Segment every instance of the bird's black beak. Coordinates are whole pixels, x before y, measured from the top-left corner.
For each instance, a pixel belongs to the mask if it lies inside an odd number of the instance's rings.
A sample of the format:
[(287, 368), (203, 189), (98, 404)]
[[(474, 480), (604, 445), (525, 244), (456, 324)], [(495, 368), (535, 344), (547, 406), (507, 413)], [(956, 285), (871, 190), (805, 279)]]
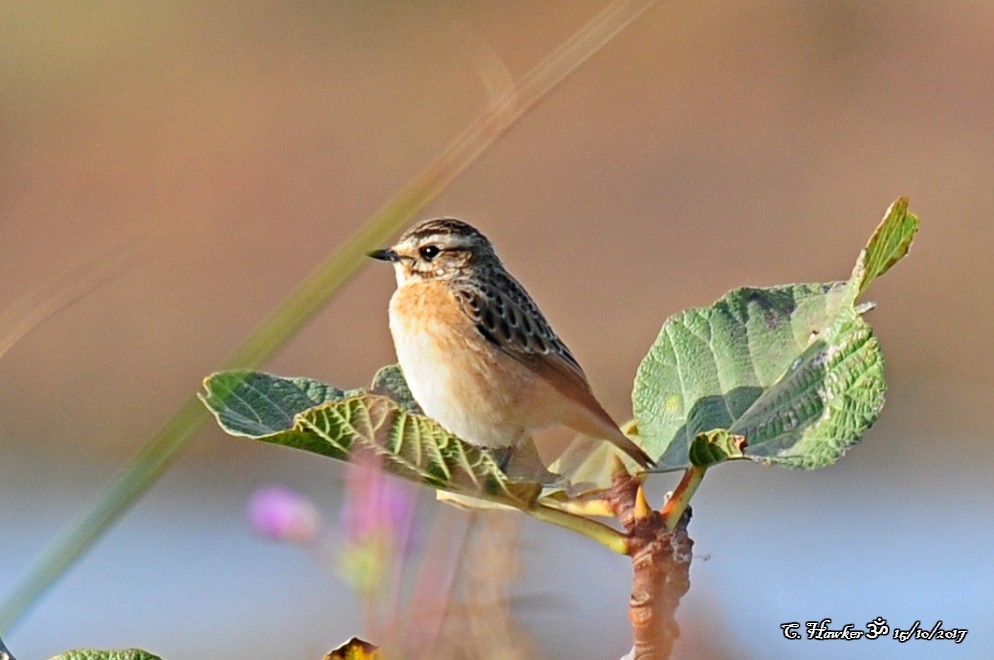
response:
[(393, 263), (398, 261), (399, 256), (395, 250), (391, 249), (379, 249), (367, 253), (368, 256), (374, 259)]

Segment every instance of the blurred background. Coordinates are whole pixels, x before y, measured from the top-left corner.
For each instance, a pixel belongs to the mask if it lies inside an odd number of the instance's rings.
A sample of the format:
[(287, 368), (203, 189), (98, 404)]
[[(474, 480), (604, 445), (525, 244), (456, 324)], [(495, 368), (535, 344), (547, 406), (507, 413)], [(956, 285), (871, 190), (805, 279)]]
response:
[[(991, 657), (993, 468), (990, 428), (994, 185), (994, 4), (982, 2), (720, 2), (660, 2), (576, 72), (421, 216), (457, 215), (481, 227), (584, 365), (596, 392), (616, 418), (628, 418), (633, 373), (666, 317), (686, 307), (707, 305), (733, 287), (843, 278), (891, 200), (906, 194), (924, 225), (910, 256), (869, 291), (880, 307), (869, 316), (888, 358), (888, 407), (865, 441), (834, 467), (808, 474), (742, 464), (711, 472), (694, 502), (692, 588), (680, 607), (682, 657), (835, 658), (842, 642), (785, 641), (779, 624), (831, 618), (834, 627), (884, 617), (892, 627), (968, 627), (965, 643), (879, 640), (844, 644), (846, 657)], [(464, 35), (488, 44), (516, 79), (598, 12), (605, 2), (255, 2), (37, 2), (0, 4), (0, 313), (67, 274), (98, 272), (137, 244), (140, 258), (123, 273), (37, 327), (0, 358), (0, 599), (58, 532), (87, 506), (164, 421), (314, 267), (475, 117), (488, 99)], [(23, 660), (71, 648), (143, 646), (168, 658), (314, 658), (363, 629), (350, 587), (302, 549), (257, 537), (245, 521), (246, 500), (261, 485), (282, 482), (312, 498), (334, 532), (342, 501), (343, 464), (228, 437), (211, 425), (125, 518), (3, 640)], [(517, 537), (521, 566), (509, 576), (513, 611), (536, 657), (617, 658), (628, 649), (629, 563), (581, 537), (525, 519)], [(365, 385), (379, 366), (394, 361), (385, 308), (395, 283), (389, 269), (370, 263), (265, 369), (350, 386)], [(422, 492), (417, 526), (464, 525), (465, 513), (437, 505)], [(675, 483), (665, 477), (653, 480), (654, 503)]]

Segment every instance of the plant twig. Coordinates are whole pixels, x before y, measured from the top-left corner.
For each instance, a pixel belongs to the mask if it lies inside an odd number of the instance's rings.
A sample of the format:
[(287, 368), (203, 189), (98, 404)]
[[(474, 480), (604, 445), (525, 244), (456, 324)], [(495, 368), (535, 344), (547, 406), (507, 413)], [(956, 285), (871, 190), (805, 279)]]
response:
[(662, 510), (662, 515), (667, 529), (675, 529), (678, 522), (682, 517), (684, 511), (689, 507), (689, 503), (703, 479), (707, 468), (699, 466), (690, 466), (685, 472), (677, 487), (667, 501)]
[(628, 536), (605, 524), (552, 507), (538, 504), (525, 511), (534, 518), (566, 528), (584, 535), (600, 543), (609, 549), (621, 554), (629, 554)]

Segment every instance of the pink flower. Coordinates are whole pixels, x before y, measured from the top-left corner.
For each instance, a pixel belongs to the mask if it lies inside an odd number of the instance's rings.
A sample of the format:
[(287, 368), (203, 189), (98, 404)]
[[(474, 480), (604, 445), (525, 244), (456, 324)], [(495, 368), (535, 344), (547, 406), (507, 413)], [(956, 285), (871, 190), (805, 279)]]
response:
[(251, 526), (258, 533), (271, 539), (306, 544), (313, 542), (316, 538), (321, 526), (321, 516), (314, 504), (304, 496), (283, 485), (271, 485), (258, 489), (251, 497), (248, 504), (248, 515)]

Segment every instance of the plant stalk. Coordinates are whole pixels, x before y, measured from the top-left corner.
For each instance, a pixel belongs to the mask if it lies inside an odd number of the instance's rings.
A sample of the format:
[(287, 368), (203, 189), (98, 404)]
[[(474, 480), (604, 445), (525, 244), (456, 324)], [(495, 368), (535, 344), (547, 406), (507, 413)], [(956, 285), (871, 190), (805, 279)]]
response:
[(528, 514), (537, 519), (566, 528), (584, 535), (600, 543), (609, 549), (624, 555), (629, 554), (629, 541), (627, 535), (605, 524), (555, 508), (538, 504), (531, 508), (525, 510)]
[(689, 507), (689, 503), (702, 481), (707, 467), (692, 466), (685, 471), (677, 487), (664, 506), (662, 512), (664, 523), (667, 529), (675, 529), (684, 512)]
[(663, 515), (647, 506), (639, 479), (622, 471), (615, 471), (612, 486), (606, 493), (618, 519), (628, 532), (629, 553), (632, 561), (633, 583), (629, 606), (629, 613), (633, 634), (633, 648), (625, 659), (650, 660), (662, 660), (669, 657), (679, 632), (675, 617), (679, 601), (689, 588), (689, 573), (693, 543), (686, 532), (691, 513), (687, 506), (673, 529), (667, 527)]
[(632, 544), (633, 584), (629, 607), (629, 616), (633, 631), (633, 648), (629, 657), (635, 660), (663, 660), (670, 657), (675, 641), (679, 635), (676, 613), (680, 600), (690, 587), (689, 575), (693, 543), (686, 530), (690, 519), (690, 509), (686, 509), (674, 530), (664, 527), (660, 515), (649, 533), (639, 533)]

